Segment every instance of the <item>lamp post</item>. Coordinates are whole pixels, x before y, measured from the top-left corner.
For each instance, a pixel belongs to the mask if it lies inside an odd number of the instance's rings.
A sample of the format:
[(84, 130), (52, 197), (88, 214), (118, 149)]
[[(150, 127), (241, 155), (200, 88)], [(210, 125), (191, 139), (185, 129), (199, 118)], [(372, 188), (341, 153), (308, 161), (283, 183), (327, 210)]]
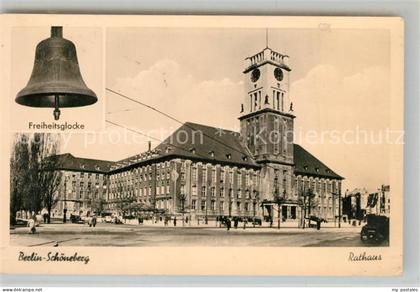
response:
[(314, 194), (313, 194), (311, 189), (309, 187), (306, 191), (306, 187), (304, 185), (302, 193), (303, 201), (303, 208), (304, 212), (302, 228), (303, 230), (305, 227), (305, 222), (307, 215), (309, 218), (311, 211), (311, 200)]
[(64, 198), (63, 215), (63, 223), (66, 223), (67, 219), (66, 217), (67, 209), (67, 197), (66, 199), (67, 191), (67, 176), (65, 176), (64, 185)]
[(228, 212), (229, 218), (231, 217), (232, 205), (232, 189), (230, 188), (228, 193), (228, 197), (229, 201), (228, 204), (229, 204), (228, 208)]
[[(338, 193), (333, 193), (331, 194), (335, 197), (334, 198), (338, 197), (338, 228), (341, 228), (341, 192), (340, 189)], [(335, 210), (334, 211), (335, 213)]]
[(259, 195), (257, 191), (255, 189), (253, 192), (253, 227), (255, 227), (255, 223), (256, 211), (256, 206), (258, 201), (258, 197)]
[(99, 209), (97, 208), (96, 207), (96, 200), (97, 202), (96, 198), (98, 197), (99, 193), (99, 185), (97, 182), (95, 185), (95, 193), (93, 197), (92, 198), (91, 208), (94, 209)]

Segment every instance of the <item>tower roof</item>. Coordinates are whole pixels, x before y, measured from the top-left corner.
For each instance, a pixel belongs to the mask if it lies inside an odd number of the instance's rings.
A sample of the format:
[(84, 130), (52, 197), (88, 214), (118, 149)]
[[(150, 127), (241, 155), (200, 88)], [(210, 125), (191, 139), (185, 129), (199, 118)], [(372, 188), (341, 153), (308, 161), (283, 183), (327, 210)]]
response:
[(290, 67), (288, 66), (288, 62), (289, 56), (284, 54), (279, 53), (275, 51), (268, 47), (265, 48), (265, 49), (261, 51), (256, 54), (246, 58), (247, 59), (244, 59), (249, 61), (248, 65), (244, 71), (243, 73), (246, 73), (258, 67), (268, 63), (273, 65), (284, 69), (288, 71), (291, 71)]

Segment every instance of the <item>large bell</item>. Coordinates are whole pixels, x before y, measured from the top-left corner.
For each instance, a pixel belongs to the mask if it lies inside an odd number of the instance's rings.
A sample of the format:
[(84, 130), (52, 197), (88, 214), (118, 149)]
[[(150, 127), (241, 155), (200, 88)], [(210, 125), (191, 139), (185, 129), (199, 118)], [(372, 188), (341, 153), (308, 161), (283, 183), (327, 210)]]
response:
[(62, 27), (51, 27), (51, 37), (40, 42), (36, 48), (34, 67), (28, 84), (17, 95), (15, 101), (19, 104), (34, 107), (50, 107), (55, 108), (54, 113), (55, 120), (58, 120), (60, 115), (59, 107), (79, 107), (94, 104), (97, 100), (95, 93), (87, 87), (81, 75), (77, 59), (75, 45), (70, 41), (62, 37)]

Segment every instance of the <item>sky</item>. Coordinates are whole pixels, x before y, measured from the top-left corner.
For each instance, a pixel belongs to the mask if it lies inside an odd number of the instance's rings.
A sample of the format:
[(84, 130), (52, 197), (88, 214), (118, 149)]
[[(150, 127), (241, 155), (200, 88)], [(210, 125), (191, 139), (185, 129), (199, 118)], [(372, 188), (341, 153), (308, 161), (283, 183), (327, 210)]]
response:
[[(390, 146), (384, 139), (386, 129), (390, 127), (390, 46), (388, 30), (310, 29), (268, 29), (268, 46), (274, 50), (290, 56), (290, 97), (294, 105), (295, 123), (295, 141), (313, 154), (345, 179), (343, 188), (365, 187), (373, 191), (382, 184), (388, 183), (389, 157)], [(189, 121), (239, 131), (239, 116), (240, 106), (245, 95), (243, 70), (246, 66), (245, 58), (261, 51), (266, 45), (266, 29), (142, 28), (113, 28), (106, 31), (106, 87), (124, 94), (158, 109), (176, 118), (181, 122)], [(75, 156), (112, 160), (119, 160), (146, 150), (148, 139), (108, 124), (106, 131), (93, 134), (65, 136), (62, 152), (72, 152)], [(158, 139), (151, 141), (154, 147), (181, 124), (140, 105), (126, 100), (113, 93), (106, 91), (106, 119), (147, 134)]]

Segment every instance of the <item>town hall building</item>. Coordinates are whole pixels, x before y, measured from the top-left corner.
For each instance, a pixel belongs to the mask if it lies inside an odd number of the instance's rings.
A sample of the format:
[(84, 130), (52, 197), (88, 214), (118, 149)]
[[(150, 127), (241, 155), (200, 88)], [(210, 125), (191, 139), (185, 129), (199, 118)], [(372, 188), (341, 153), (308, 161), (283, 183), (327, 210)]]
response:
[(244, 71), (246, 94), (242, 101), (238, 101), (240, 133), (189, 122), (182, 125), (158, 146), (143, 153), (115, 162), (78, 158), (68, 154), (61, 154), (59, 170), (64, 172), (60, 193), (61, 202), (56, 207), (62, 211), (64, 207), (70, 212), (97, 212), (104, 211), (117, 214), (166, 214), (172, 216), (186, 216), (192, 220), (203, 218), (212, 220), (219, 216), (258, 218), (265, 221), (279, 218), (300, 223), (304, 217), (314, 216), (334, 221), (339, 215), (342, 177), (335, 172), (299, 145), (293, 143), (293, 129), (295, 114), (289, 96), (289, 75), (291, 70), (288, 64), (289, 57), (268, 48), (246, 59), (248, 64)]

